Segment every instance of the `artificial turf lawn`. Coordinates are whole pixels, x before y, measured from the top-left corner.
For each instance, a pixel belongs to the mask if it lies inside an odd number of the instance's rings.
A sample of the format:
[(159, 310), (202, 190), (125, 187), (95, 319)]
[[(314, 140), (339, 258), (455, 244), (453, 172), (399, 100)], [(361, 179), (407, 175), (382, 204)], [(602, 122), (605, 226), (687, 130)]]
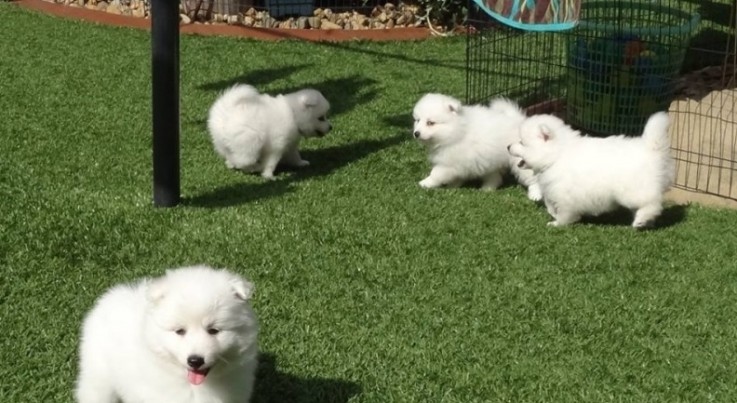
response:
[[(181, 117), (182, 205), (169, 210), (151, 207), (150, 41), (148, 32), (91, 25), (44, 16), (0, 2), (0, 246), (1, 402), (72, 402), (80, 321), (98, 295), (113, 284), (160, 273), (166, 268), (202, 262), (240, 272), (257, 284), (254, 306), (261, 320), (260, 348), (263, 354), (254, 402), (604, 402), (737, 401), (736, 212), (695, 207), (670, 207), (654, 231), (638, 232), (629, 227), (629, 216), (616, 216), (562, 229), (546, 228), (547, 214), (514, 185), (489, 194), (472, 188), (426, 191), (416, 185), (428, 172), (425, 152), (410, 136), (412, 104), (427, 90), (463, 96), (465, 75), (465, 40), (460, 38), (408, 43), (268, 43), (240, 39), (181, 37)], [(210, 146), (204, 124), (208, 107), (222, 89), (235, 82), (248, 82), (272, 94), (312, 85), (332, 100), (334, 130), (327, 138), (305, 141), (303, 156), (313, 164), (298, 172), (282, 172), (274, 183), (227, 170)]]

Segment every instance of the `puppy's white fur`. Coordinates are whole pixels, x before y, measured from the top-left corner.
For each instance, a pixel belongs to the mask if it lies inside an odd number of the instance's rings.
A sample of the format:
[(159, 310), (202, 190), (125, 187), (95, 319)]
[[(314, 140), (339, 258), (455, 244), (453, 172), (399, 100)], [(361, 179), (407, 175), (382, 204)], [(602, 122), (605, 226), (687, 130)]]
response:
[(670, 152), (669, 130), (670, 120), (666, 112), (660, 112), (651, 116), (647, 122), (641, 137), (613, 136), (603, 138), (582, 136), (558, 118), (550, 115), (538, 115), (530, 117), (522, 124), (521, 141), (509, 147), (511, 155), (522, 159), (521, 164), (532, 169), (537, 173), (547, 210), (554, 219), (549, 225), (560, 226), (575, 222), (585, 215), (598, 215), (615, 209), (621, 206), (634, 211), (633, 227), (640, 228), (650, 224), (661, 214), (663, 195), (672, 184), (675, 176), (674, 162)]
[(423, 96), (416, 104), (413, 111), (414, 125), (414, 137), (427, 146), (432, 169), (429, 175), (419, 183), (422, 187), (431, 188), (442, 186), (457, 187), (470, 180), (481, 179), (483, 189), (492, 190), (497, 188), (502, 184), (503, 176), (511, 167), (515, 176), (527, 186), (534, 185), (534, 177), (531, 172), (524, 173), (512, 163), (507, 150), (508, 146), (519, 139), (518, 128), (526, 117), (516, 104), (503, 98), (493, 100), (489, 107), (480, 105), (465, 106), (458, 100), (447, 95), (431, 93)]
[[(257, 338), (258, 324), (249, 302), (253, 289), (252, 284), (232, 273), (203, 266), (194, 266), (169, 271), (162, 277), (114, 287), (107, 291), (97, 302), (84, 321), (80, 349), (80, 365), (75, 398), (80, 403), (114, 403), (118, 402), (163, 403), (244, 403), (250, 400), (257, 362)], [(192, 360), (200, 360), (200, 368), (193, 368)]]
[[(520, 159), (509, 154), (511, 171), (516, 178), (518, 182), (527, 188), (527, 195), (530, 200), (535, 201), (540, 201), (543, 197), (538, 183), (536, 174), (530, 169), (525, 169), (520, 166)], [(491, 101), (489, 107), (492, 112), (496, 112), (508, 117), (510, 123), (516, 122), (517, 126), (513, 130), (517, 133), (513, 136), (515, 142), (519, 140), (519, 129), (526, 117), (525, 112), (515, 103), (505, 98), (496, 98)], [(506, 146), (511, 146), (512, 142)]]
[(228, 168), (251, 172), (260, 172), (265, 179), (273, 179), (275, 169), (280, 162), (297, 167), (308, 166), (309, 162), (301, 158), (298, 149), (301, 137), (322, 136), (328, 133), (332, 127), (326, 117), (330, 104), (318, 90), (306, 89), (283, 95), (272, 96), (267, 94), (261, 94), (251, 85), (239, 84), (225, 91), (209, 109), (208, 128), (215, 149), (224, 159)]

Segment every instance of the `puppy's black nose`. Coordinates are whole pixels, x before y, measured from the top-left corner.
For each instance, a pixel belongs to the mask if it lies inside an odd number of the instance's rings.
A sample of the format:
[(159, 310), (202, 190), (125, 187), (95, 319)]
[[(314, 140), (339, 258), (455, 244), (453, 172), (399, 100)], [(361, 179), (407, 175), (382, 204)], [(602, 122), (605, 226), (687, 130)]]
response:
[(511, 144), (507, 146), (507, 150), (510, 151), (511, 147)]
[(196, 355), (192, 355), (187, 358), (187, 363), (191, 368), (196, 369), (200, 368), (204, 363), (204, 358), (201, 356)]
[(414, 138), (418, 138), (420, 137), (420, 133), (419, 131), (415, 131), (413, 134)]

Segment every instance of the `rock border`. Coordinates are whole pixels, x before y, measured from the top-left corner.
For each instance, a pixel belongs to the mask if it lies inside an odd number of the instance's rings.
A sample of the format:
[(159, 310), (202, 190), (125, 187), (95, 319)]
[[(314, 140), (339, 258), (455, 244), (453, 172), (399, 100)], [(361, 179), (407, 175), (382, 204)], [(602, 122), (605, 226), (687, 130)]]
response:
[[(425, 27), (399, 27), (379, 29), (301, 29), (250, 27), (242, 25), (212, 24), (191, 23), (187, 24), (181, 23), (180, 28), (180, 33), (208, 36), (230, 36), (251, 38), (261, 40), (301, 40), (319, 42), (324, 41), (333, 42), (353, 40), (389, 41), (423, 40), (432, 36), (431, 30)], [(115, 14), (76, 6), (66, 6), (62, 3), (58, 3), (41, 0), (16, 0), (11, 3), (24, 8), (38, 11), (61, 17), (87, 21), (101, 24), (150, 30), (151, 19)]]

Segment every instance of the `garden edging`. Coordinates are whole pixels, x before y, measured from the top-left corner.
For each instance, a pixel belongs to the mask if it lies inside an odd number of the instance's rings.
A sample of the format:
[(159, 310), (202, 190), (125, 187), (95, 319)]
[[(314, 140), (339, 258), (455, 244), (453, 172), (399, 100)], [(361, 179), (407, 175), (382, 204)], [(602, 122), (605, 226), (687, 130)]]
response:
[[(290, 39), (312, 41), (335, 41), (358, 40), (383, 41), (416, 40), (425, 39), (431, 37), (431, 31), (424, 27), (407, 27), (380, 29), (354, 30), (332, 29), (298, 29), (276, 28), (261, 28), (220, 24), (180, 24), (180, 32), (185, 34), (244, 37), (262, 40), (281, 40)], [(41, 0), (18, 0), (13, 3), (25, 8), (61, 17), (87, 21), (101, 24), (142, 29), (150, 29), (151, 23), (150, 19), (112, 14), (100, 11), (54, 3)]]

